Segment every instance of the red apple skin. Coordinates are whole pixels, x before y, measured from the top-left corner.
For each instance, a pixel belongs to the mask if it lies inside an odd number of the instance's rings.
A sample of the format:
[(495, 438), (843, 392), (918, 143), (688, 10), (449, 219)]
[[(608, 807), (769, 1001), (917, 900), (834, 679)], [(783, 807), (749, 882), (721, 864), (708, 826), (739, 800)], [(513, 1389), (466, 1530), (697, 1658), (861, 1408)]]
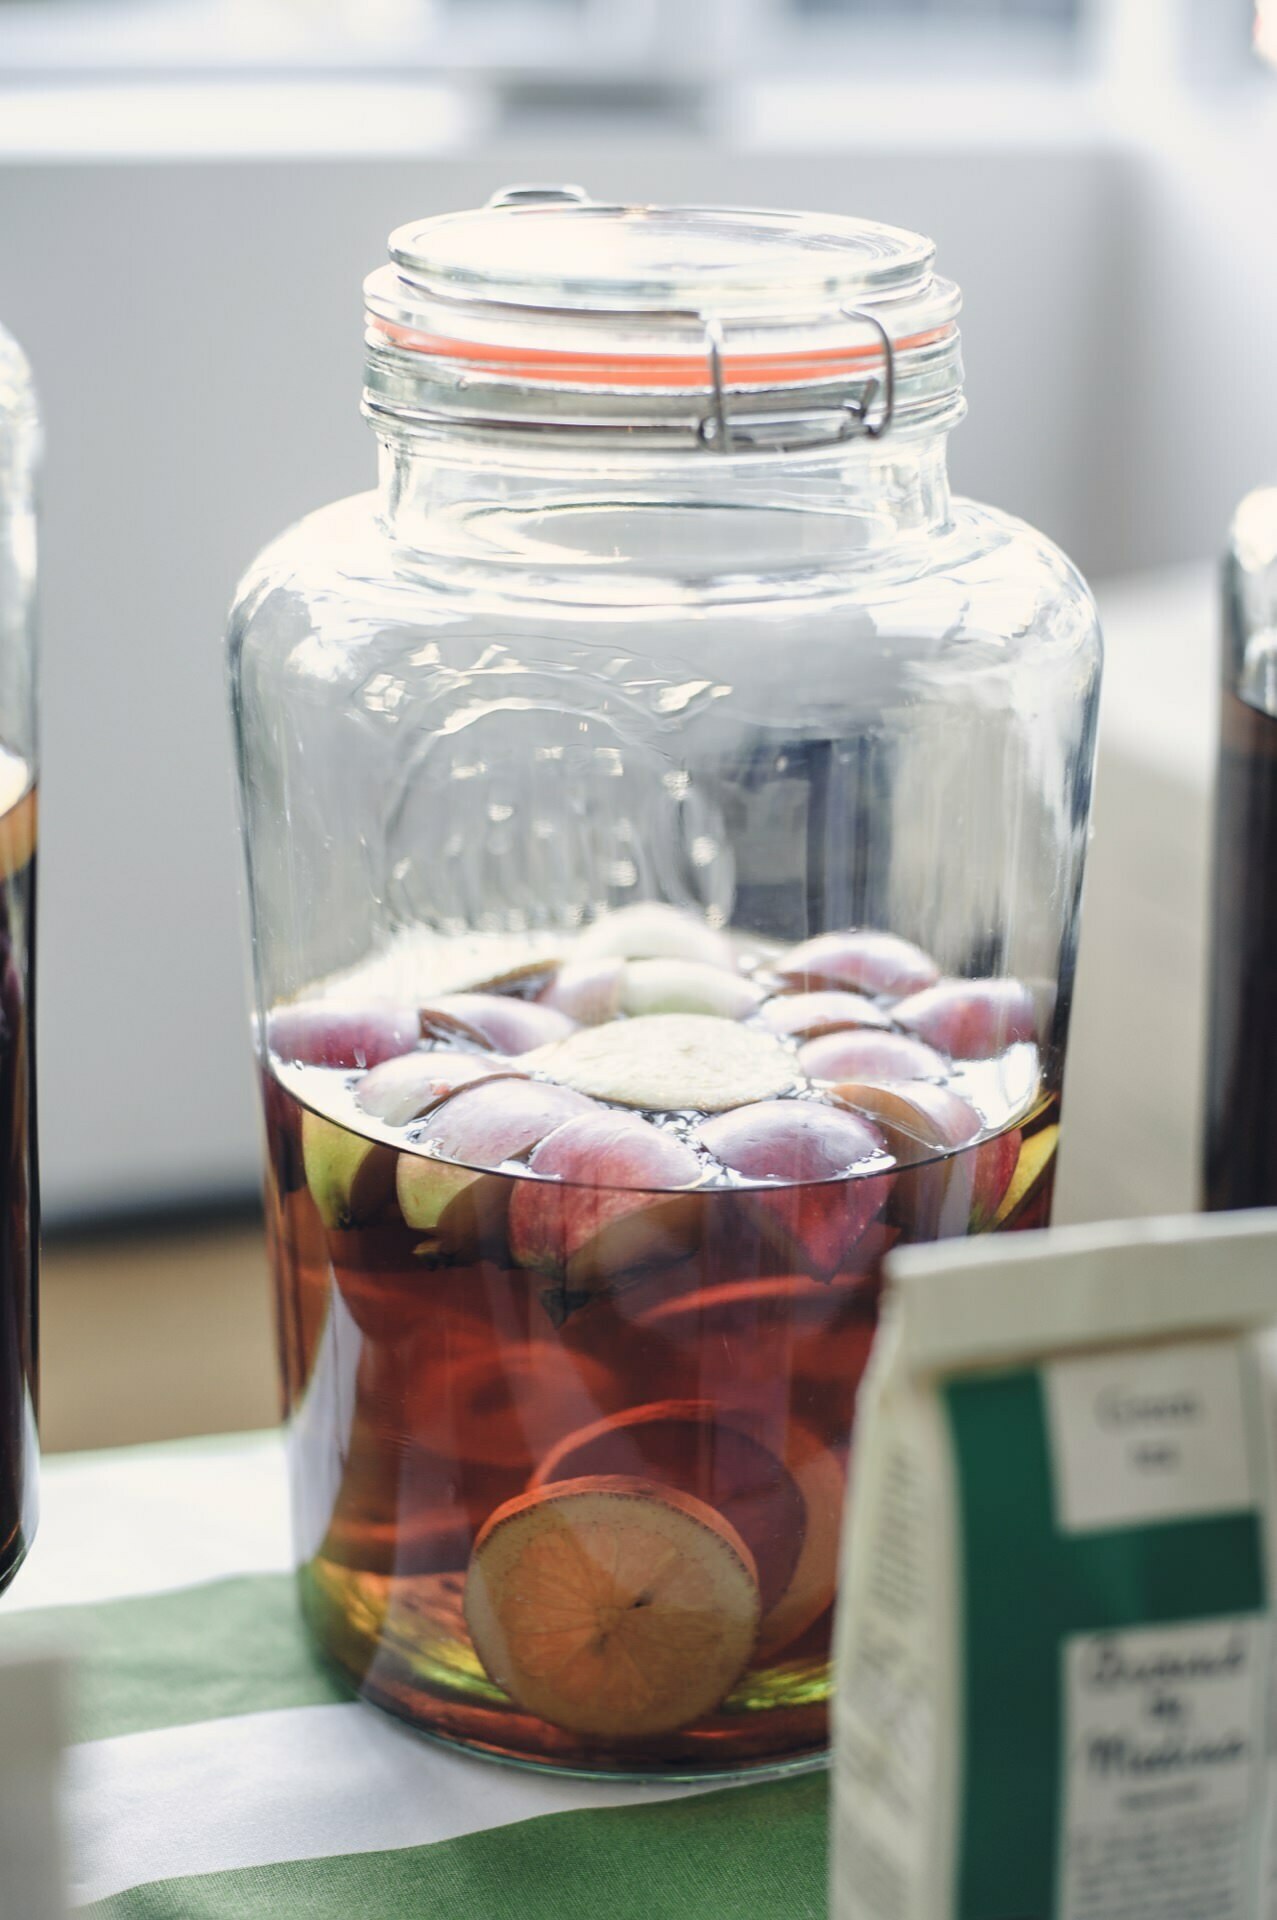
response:
[(896, 1022), (956, 1060), (981, 1060), (995, 1057), (1013, 1044), (1037, 1039), (1036, 1012), (1032, 996), (1022, 982), (1007, 978), (979, 980), (947, 980), (901, 1001), (892, 1011)]
[(862, 1117), (815, 1101), (775, 1100), (741, 1107), (701, 1124), (698, 1140), (727, 1167), (750, 1180), (779, 1183), (738, 1193), (738, 1206), (754, 1215), (765, 1238), (785, 1264), (827, 1280), (847, 1262), (862, 1234), (881, 1212), (892, 1184), (887, 1173), (849, 1173), (886, 1149), (882, 1132)]
[(869, 999), (860, 994), (838, 990), (823, 990), (778, 995), (766, 1002), (760, 1010), (761, 1019), (773, 1031), (791, 1038), (809, 1041), (820, 1035), (827, 1035), (850, 1029), (887, 1029), (890, 1024), (888, 1016)]
[(972, 1200), (971, 1232), (982, 1232), (991, 1227), (998, 1208), (1009, 1187), (1017, 1166), (1022, 1140), (1020, 1129), (1013, 1129), (992, 1138), (977, 1150)]
[(621, 958), (605, 958), (594, 962), (569, 963), (558, 970), (539, 995), (537, 1003), (561, 1013), (574, 1023), (585, 1025), (605, 1024), (617, 1016), (625, 964)]
[(342, 1069), (367, 1069), (412, 1050), (421, 1040), (420, 1020), (416, 1010), (386, 1006), (349, 1007), (324, 1001), (291, 1003), (274, 1009), (266, 1021), (269, 1050), (280, 1060), (300, 1065)]
[(824, 1035), (807, 1042), (799, 1051), (800, 1065), (812, 1080), (835, 1082), (862, 1080), (939, 1080), (947, 1071), (947, 1061), (932, 1048), (910, 1035), (864, 1030)]
[(399, 1055), (370, 1070), (358, 1085), (354, 1099), (361, 1110), (390, 1125), (406, 1125), (422, 1117), (464, 1086), (499, 1074), (519, 1078), (518, 1069), (500, 1057), (437, 1047)]
[(890, 999), (917, 992), (937, 982), (941, 972), (929, 955), (911, 943), (891, 933), (869, 929), (862, 929), (818, 935), (791, 949), (770, 969), (776, 976), (798, 989), (839, 988)]
[(442, 1255), (457, 1261), (481, 1251), (503, 1252), (508, 1204), (519, 1176), (495, 1171), (506, 1162), (520, 1159), (566, 1119), (596, 1110), (588, 1098), (569, 1089), (536, 1081), (494, 1078), (468, 1084), (452, 1095), (423, 1125), (423, 1144), (429, 1151), (400, 1155), (397, 1185), (400, 1205), (409, 1225), (418, 1225)]
[(510, 1201), (509, 1243), (515, 1261), (576, 1288), (591, 1289), (640, 1268), (683, 1258), (698, 1243), (703, 1197), (692, 1190), (703, 1181), (703, 1164), (688, 1145), (636, 1115), (599, 1108), (564, 1123), (540, 1142), (530, 1157), (529, 1170), (540, 1179), (519, 1181)]
[(576, 1029), (574, 1021), (551, 1005), (523, 1000), (507, 995), (475, 992), (441, 996), (422, 1008), (420, 1018), (422, 1032), (439, 1037), (458, 1034), (503, 1054), (520, 1054), (563, 1038)]
[(892, 1198), (892, 1216), (913, 1239), (947, 1238), (988, 1229), (1014, 1174), (1022, 1139), (1017, 1128), (981, 1141), (983, 1119), (974, 1107), (951, 1089), (926, 1082), (875, 1084), (842, 1083), (834, 1092), (858, 1110), (870, 1113), (885, 1133), (901, 1170)]
[(838, 1099), (872, 1119), (885, 1133), (893, 1155), (902, 1166), (967, 1146), (983, 1131), (983, 1119), (974, 1107), (951, 1089), (925, 1081), (838, 1082), (832, 1090)]

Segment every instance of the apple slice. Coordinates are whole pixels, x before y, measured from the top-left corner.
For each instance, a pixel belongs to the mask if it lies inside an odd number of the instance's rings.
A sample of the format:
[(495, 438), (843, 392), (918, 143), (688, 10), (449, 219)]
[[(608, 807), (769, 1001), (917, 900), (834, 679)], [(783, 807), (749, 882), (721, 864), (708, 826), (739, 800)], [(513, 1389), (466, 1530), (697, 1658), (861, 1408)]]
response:
[(947, 979), (900, 1002), (893, 1010), (895, 1021), (956, 1060), (982, 1060), (992, 1058), (1014, 1044), (1037, 1039), (1037, 1019), (1033, 998), (1022, 982), (1009, 978), (974, 980)]
[(999, 1201), (994, 1204), (992, 1225), (997, 1228), (1021, 1225), (1021, 1214), (1027, 1211), (1027, 1203), (1050, 1184), (1054, 1171), (1054, 1158), (1059, 1136), (1059, 1124), (1052, 1124), (1023, 1139), (1012, 1175)]
[(748, 1415), (730, 1415), (706, 1402), (666, 1400), (629, 1409), (566, 1436), (546, 1454), (528, 1484), (533, 1489), (594, 1474), (635, 1476), (696, 1496), (727, 1519), (747, 1543), (756, 1565), (764, 1612), (770, 1609), (789, 1587), (802, 1550), (806, 1510), (798, 1486), (782, 1461), (747, 1429)]
[(684, 1257), (698, 1241), (702, 1211), (701, 1195), (686, 1190), (703, 1184), (704, 1167), (691, 1147), (636, 1115), (596, 1109), (564, 1123), (534, 1148), (529, 1164), (530, 1172), (543, 1178), (520, 1180), (510, 1202), (509, 1241), (515, 1262), (562, 1281), (573, 1291), (598, 1288), (631, 1271)]
[(388, 1200), (395, 1186), (395, 1149), (375, 1142), (306, 1108), (302, 1116), (302, 1156), (307, 1186), (324, 1226), (336, 1229), (352, 1227), (372, 1218)]
[(659, 902), (643, 902), (620, 908), (601, 916), (579, 935), (572, 956), (578, 961), (615, 957), (627, 960), (654, 958), (696, 961), (735, 972), (736, 960), (730, 941), (696, 914)]
[(269, 1050), (280, 1060), (299, 1065), (343, 1069), (367, 1069), (415, 1047), (421, 1038), (420, 1020), (416, 1010), (391, 1005), (347, 1006), (335, 1001), (317, 1000), (284, 1004), (271, 1011), (266, 1025)]
[(1021, 1135), (1013, 1128), (980, 1142), (985, 1130), (982, 1117), (972, 1105), (950, 1089), (922, 1081), (905, 1083), (839, 1083), (837, 1096), (881, 1125), (903, 1170), (920, 1161), (915, 1171), (902, 1171), (892, 1210), (914, 1237), (944, 1238), (989, 1227), (1016, 1168)]
[(991, 1136), (976, 1152), (969, 1231), (979, 1233), (991, 1229), (1006, 1194), (1015, 1175), (1020, 1154), (1022, 1136), (1019, 1129), (1013, 1128)]
[(361, 1110), (391, 1126), (400, 1127), (422, 1117), (463, 1086), (493, 1076), (518, 1077), (518, 1069), (501, 1057), (436, 1048), (403, 1054), (382, 1063), (364, 1075), (355, 1092), (355, 1103)]
[(475, 1043), (508, 1054), (519, 1054), (561, 1039), (575, 1030), (572, 1020), (552, 1006), (498, 994), (461, 993), (439, 997), (421, 1009), (421, 1029), (428, 1034), (445, 1037), (459, 1035)]
[(395, 1182), (400, 1209), (408, 1225), (431, 1236), (441, 1251), (456, 1258), (503, 1244), (506, 1212), (515, 1174), (497, 1171), (507, 1162), (520, 1159), (563, 1120), (591, 1110), (589, 1101), (565, 1087), (495, 1077), (463, 1087), (438, 1108), (416, 1150), (399, 1154)]
[(778, 1039), (757, 1029), (701, 1014), (651, 1014), (581, 1029), (555, 1045), (538, 1050), (519, 1064), (540, 1069), (559, 1083), (613, 1104), (655, 1112), (718, 1112), (792, 1090), (803, 1083), (792, 1054)]
[(587, 1476), (523, 1495), (493, 1513), (475, 1544), (465, 1589), (466, 1626), (486, 1671), (521, 1707), (554, 1725), (603, 1740), (636, 1739), (673, 1731), (713, 1712), (747, 1666), (759, 1623), (759, 1590), (749, 1549), (728, 1521), (695, 1497), (638, 1478)]
[(800, 1049), (799, 1058), (802, 1068), (812, 1080), (837, 1083), (842, 1081), (940, 1079), (948, 1072), (945, 1058), (921, 1041), (903, 1033), (864, 1031), (827, 1034), (812, 1040)]
[(888, 1029), (891, 1021), (872, 1001), (859, 994), (834, 989), (778, 995), (768, 1000), (761, 1010), (761, 1017), (772, 1031), (790, 1038), (808, 1040), (844, 1029)]
[(915, 1079), (911, 1081), (840, 1081), (833, 1090), (838, 1099), (873, 1119), (886, 1132), (894, 1157), (903, 1165), (967, 1146), (983, 1132), (983, 1120), (975, 1108), (950, 1088)]
[(566, 1015), (572, 1022), (584, 1025), (597, 1025), (615, 1018), (620, 1009), (621, 985), (626, 963), (618, 957), (604, 957), (594, 961), (572, 962), (559, 969), (540, 994), (538, 1002)]
[(892, 999), (924, 989), (939, 979), (939, 968), (923, 950), (890, 932), (868, 929), (829, 932), (812, 938), (784, 953), (768, 970), (797, 988), (840, 988)]
[(738, 973), (728, 972), (724, 966), (689, 960), (652, 958), (631, 961), (625, 965), (621, 987), (620, 1011), (636, 1016), (664, 1013), (698, 1014), (740, 1021), (757, 1008), (764, 998), (762, 990)]
[(749, 1180), (768, 1183), (740, 1193), (740, 1203), (754, 1212), (764, 1237), (781, 1261), (827, 1279), (847, 1261), (862, 1233), (882, 1210), (890, 1188), (883, 1137), (874, 1126), (846, 1111), (810, 1099), (752, 1103), (707, 1122), (698, 1129), (698, 1140), (725, 1165)]

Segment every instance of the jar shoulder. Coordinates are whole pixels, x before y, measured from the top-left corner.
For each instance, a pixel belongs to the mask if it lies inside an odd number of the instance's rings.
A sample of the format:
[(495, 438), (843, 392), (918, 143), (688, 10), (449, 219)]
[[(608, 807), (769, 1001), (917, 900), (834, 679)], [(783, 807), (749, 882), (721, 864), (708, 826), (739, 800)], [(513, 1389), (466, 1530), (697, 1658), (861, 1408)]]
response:
[(553, 575), (509, 564), (454, 570), (393, 542), (381, 521), (376, 491), (341, 499), (308, 515), (263, 549), (240, 583), (229, 623), (232, 649), (278, 653), (304, 637), (320, 641), (326, 675), (333, 671), (332, 649), (360, 651), (361, 642), (392, 629), (407, 648), (414, 630), (481, 633), (498, 621), (504, 630), (570, 630), (579, 635), (640, 624), (679, 632), (682, 647), (692, 631), (730, 627), (741, 637), (756, 621), (762, 631), (781, 609), (815, 634), (910, 631), (1051, 641), (1099, 652), (1099, 629), (1094, 603), (1082, 574), (1055, 543), (1015, 516), (967, 499), (955, 499), (948, 523), (929, 534), (871, 554), (853, 554), (785, 576), (734, 574), (695, 582), (613, 569), (608, 574), (570, 566)]

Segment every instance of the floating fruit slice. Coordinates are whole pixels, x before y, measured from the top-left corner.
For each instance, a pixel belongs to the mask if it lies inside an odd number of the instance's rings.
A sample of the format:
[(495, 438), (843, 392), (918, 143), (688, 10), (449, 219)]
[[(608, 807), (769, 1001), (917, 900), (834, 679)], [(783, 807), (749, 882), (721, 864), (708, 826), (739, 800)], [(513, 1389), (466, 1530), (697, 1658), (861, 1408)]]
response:
[(781, 979), (799, 988), (845, 988), (872, 995), (893, 998), (923, 990), (939, 979), (939, 968), (926, 952), (894, 934), (868, 928), (821, 934), (789, 950), (768, 969)]
[(857, 1031), (829, 1034), (810, 1041), (799, 1050), (800, 1065), (811, 1079), (836, 1083), (844, 1081), (938, 1079), (946, 1073), (946, 1062), (940, 1054), (915, 1037), (889, 1032)]
[(838, 1098), (874, 1120), (887, 1134), (893, 1155), (903, 1165), (966, 1146), (976, 1139), (983, 1130), (983, 1119), (974, 1107), (951, 1089), (924, 1081), (866, 1081), (840, 1082), (834, 1090)]
[(786, 1100), (751, 1103), (703, 1124), (696, 1134), (701, 1143), (726, 1166), (752, 1181), (775, 1183), (740, 1192), (739, 1205), (756, 1217), (765, 1240), (782, 1261), (825, 1279), (838, 1271), (871, 1221), (880, 1213), (890, 1190), (883, 1135), (856, 1115), (816, 1101)]
[(370, 1220), (388, 1199), (395, 1185), (395, 1150), (371, 1140), (307, 1109), (302, 1115), (302, 1155), (306, 1182), (321, 1219), (328, 1228), (346, 1228)]
[(976, 1150), (971, 1209), (969, 1226), (972, 1233), (984, 1232), (991, 1228), (1017, 1169), (1022, 1141), (1021, 1130), (1013, 1128), (994, 1135)]
[(1005, 978), (976, 980), (947, 979), (902, 1001), (892, 1011), (897, 1022), (958, 1061), (990, 1059), (1014, 1044), (1037, 1039), (1037, 1014), (1032, 996), (1020, 980)]
[(846, 1492), (846, 1469), (840, 1457), (805, 1428), (791, 1427), (785, 1461), (798, 1486), (805, 1504), (805, 1524), (802, 1550), (787, 1589), (762, 1620), (754, 1654), (755, 1662), (771, 1658), (796, 1641), (832, 1604), (836, 1590), (840, 1528)]
[[(772, 1433), (795, 1424), (845, 1438), (850, 1431), (855, 1394), (868, 1357), (876, 1319), (877, 1291), (866, 1272), (857, 1286), (828, 1287), (803, 1276), (786, 1275), (735, 1282), (668, 1297), (638, 1317), (624, 1358), (633, 1378), (639, 1366), (684, 1394), (750, 1418), (752, 1429)], [(873, 1238), (877, 1259), (899, 1235), (875, 1224), (861, 1245)]]
[(432, 1369), (432, 1401), (414, 1427), (414, 1438), (445, 1456), (518, 1472), (524, 1480), (541, 1456), (572, 1423), (592, 1424), (615, 1403), (619, 1389), (610, 1369), (591, 1355), (576, 1353), (553, 1340), (473, 1348), (436, 1379)]
[(616, 957), (627, 960), (657, 958), (697, 961), (735, 971), (735, 957), (730, 941), (696, 914), (657, 902), (643, 902), (617, 909), (599, 918), (580, 934), (573, 950), (573, 960), (580, 961)]
[(25, 763), (6, 750), (0, 749), (0, 850), (0, 879), (7, 879), (27, 866), (36, 850), (38, 825), (38, 804), (36, 787), (27, 785), (28, 771)]
[(395, 1179), (399, 1205), (407, 1225), (432, 1236), (442, 1251), (458, 1256), (503, 1241), (506, 1211), (515, 1175), (495, 1171), (508, 1161), (520, 1159), (559, 1123), (591, 1108), (587, 1100), (567, 1088), (514, 1079), (491, 1078), (466, 1086), (447, 1100), (431, 1118), (420, 1151), (400, 1154)]
[(767, 1001), (761, 1010), (761, 1017), (771, 1030), (788, 1037), (807, 1040), (844, 1029), (886, 1029), (890, 1024), (888, 1017), (871, 1000), (860, 994), (835, 990), (781, 994)]
[(733, 1020), (743, 1019), (759, 1006), (764, 997), (761, 989), (738, 973), (729, 972), (725, 967), (691, 960), (653, 958), (630, 961), (623, 970), (620, 1005), (622, 1011), (633, 1016), (663, 1013), (699, 1014)]
[(433, 1035), (461, 1035), (471, 1041), (507, 1054), (519, 1054), (560, 1039), (573, 1031), (573, 1023), (567, 1015), (546, 1004), (521, 1000), (504, 994), (459, 993), (438, 998), (421, 1009), (421, 1030)]
[(641, 1267), (683, 1257), (698, 1241), (702, 1209), (701, 1195), (686, 1191), (701, 1184), (705, 1172), (696, 1154), (684, 1142), (635, 1115), (597, 1109), (568, 1121), (542, 1140), (530, 1157), (530, 1171), (543, 1178), (519, 1181), (510, 1203), (509, 1242), (515, 1262), (566, 1282), (569, 1289), (590, 1289)]
[(724, 1699), (748, 1664), (759, 1622), (759, 1593), (749, 1549), (726, 1519), (693, 1497), (637, 1478), (588, 1476), (524, 1495), (494, 1512), (476, 1542), (466, 1583), (465, 1618), (474, 1646), (487, 1672), (519, 1705), (554, 1725), (603, 1739), (634, 1739), (672, 1731), (705, 1717)]
[(732, 1523), (753, 1554), (765, 1612), (776, 1603), (789, 1586), (801, 1552), (805, 1523), (805, 1505), (796, 1481), (776, 1454), (747, 1430), (748, 1414), (729, 1415), (707, 1402), (665, 1400), (626, 1410), (567, 1435), (544, 1456), (528, 1484), (534, 1489), (585, 1475), (616, 1474), (635, 1476), (694, 1495)]
[(361, 1110), (391, 1126), (403, 1126), (423, 1116), (461, 1087), (477, 1080), (501, 1074), (517, 1076), (519, 1070), (501, 1058), (438, 1048), (427, 1051), (419, 1050), (387, 1060), (364, 1075), (355, 1092), (355, 1102)]
[(789, 1091), (802, 1083), (793, 1056), (778, 1039), (762, 1031), (701, 1014), (650, 1014), (579, 1030), (554, 1046), (538, 1050), (519, 1064), (539, 1069), (559, 1083), (608, 1102), (645, 1110), (719, 1112)]
[(1050, 1175), (1059, 1135), (1058, 1123), (1041, 1128), (1038, 1132), (1023, 1140), (1012, 1177), (996, 1209), (993, 1224), (998, 1227), (1014, 1223), (1019, 1211), (1031, 1197), (1043, 1177)]
[(614, 1019), (619, 1011), (621, 984), (626, 964), (618, 957), (605, 957), (598, 960), (569, 963), (558, 971), (539, 996), (539, 1003), (557, 1010), (578, 1024), (595, 1025)]
[(417, 1046), (421, 1036), (419, 1017), (415, 1009), (390, 1006), (348, 1007), (336, 1002), (318, 1000), (288, 1004), (274, 1009), (267, 1019), (268, 1048), (278, 1059), (300, 1065), (345, 1069), (367, 1069)]

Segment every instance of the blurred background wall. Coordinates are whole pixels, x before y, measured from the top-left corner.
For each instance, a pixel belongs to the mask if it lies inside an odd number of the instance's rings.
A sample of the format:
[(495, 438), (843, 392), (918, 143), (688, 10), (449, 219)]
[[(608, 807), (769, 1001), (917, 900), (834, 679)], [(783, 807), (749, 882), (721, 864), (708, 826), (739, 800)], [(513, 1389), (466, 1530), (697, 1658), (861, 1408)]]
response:
[[(858, 212), (929, 232), (964, 293), (970, 415), (952, 444), (956, 485), (1039, 523), (1099, 582), (1214, 555), (1239, 494), (1277, 469), (1277, 90), (1249, 57), (1249, 7), (1231, 0), (702, 0), (701, 8), (591, 0), (367, 0), (365, 7), (7, 0), (0, 7), (0, 312), (33, 358), (46, 418), (41, 1014), (43, 1175), (50, 1221), (249, 1194), (257, 1181), (231, 764), (219, 634), (237, 576), (261, 544), (307, 508), (372, 484), (375, 443), (360, 418), (360, 283), (400, 221), (481, 200), (508, 180), (580, 179), (599, 197), (721, 200)], [(1160, 956), (1132, 956), (1122, 908), (1143, 853), (1115, 832), (1084, 959), (1084, 999), (1101, 1018)], [(1110, 1036), (1074, 1057), (1073, 1112), (1112, 1114), (1112, 1074), (1143, 1074), (1137, 1054), (1114, 1065)], [(1193, 900), (1139, 936), (1184, 947), (1170, 989), (1193, 996), (1201, 932)], [(1157, 675), (1156, 635), (1123, 676), (1129, 778), (1140, 791), (1141, 676)], [(1183, 1026), (1175, 1182), (1186, 1177), (1198, 1029), (1191, 1009)], [(1188, 892), (1200, 887), (1205, 773), (1187, 748)], [(1097, 1180), (1120, 1146), (1113, 1135), (1092, 1151)]]

